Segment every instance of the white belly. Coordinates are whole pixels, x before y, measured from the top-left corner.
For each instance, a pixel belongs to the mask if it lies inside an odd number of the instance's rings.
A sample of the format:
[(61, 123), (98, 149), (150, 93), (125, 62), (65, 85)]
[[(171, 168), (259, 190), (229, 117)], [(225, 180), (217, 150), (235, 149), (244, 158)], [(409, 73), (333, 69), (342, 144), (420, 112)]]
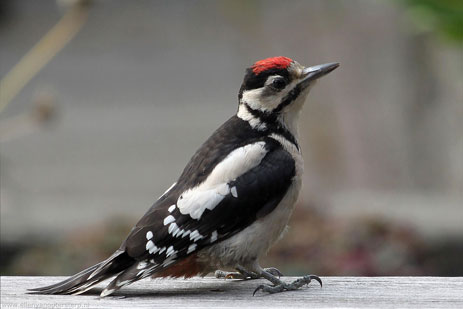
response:
[(302, 155), (298, 152), (292, 156), (296, 159), (296, 175), (288, 191), (278, 206), (269, 214), (259, 219), (243, 230), (226, 240), (198, 252), (198, 260), (211, 267), (210, 271), (218, 269), (234, 269), (238, 265), (244, 266), (253, 264), (262, 256), (266, 254), (271, 247), (281, 236), (285, 230), (299, 194), (301, 186), (301, 177), (303, 169)]

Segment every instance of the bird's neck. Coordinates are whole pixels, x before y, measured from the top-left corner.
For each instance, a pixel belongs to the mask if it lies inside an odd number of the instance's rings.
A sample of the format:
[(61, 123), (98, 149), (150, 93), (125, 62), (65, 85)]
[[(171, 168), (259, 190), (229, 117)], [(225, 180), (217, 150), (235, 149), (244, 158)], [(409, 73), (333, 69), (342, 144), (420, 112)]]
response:
[(245, 102), (240, 102), (237, 113), (237, 117), (248, 122), (252, 128), (259, 131), (263, 131), (272, 130), (272, 128), (280, 128), (286, 130), (290, 133), (297, 139), (298, 135), (298, 121), (300, 112), (300, 108), (296, 107), (289, 107), (284, 111), (277, 113), (271, 113), (253, 109)]
[(282, 113), (278, 116), (277, 120), (281, 126), (285, 127), (294, 137), (297, 141), (299, 134), (299, 130), (298, 126), (299, 120), (300, 110), (296, 112), (286, 112)]

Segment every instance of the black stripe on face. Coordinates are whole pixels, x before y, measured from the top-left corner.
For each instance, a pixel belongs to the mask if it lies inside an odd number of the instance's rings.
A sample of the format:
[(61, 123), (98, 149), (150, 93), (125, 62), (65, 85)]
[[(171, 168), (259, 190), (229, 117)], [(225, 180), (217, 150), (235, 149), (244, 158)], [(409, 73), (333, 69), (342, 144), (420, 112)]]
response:
[[(265, 122), (270, 122), (275, 121), (279, 114), (285, 107), (289, 105), (298, 98), (301, 93), (306, 87), (302, 87), (301, 83), (297, 83), (288, 93), (281, 101), (276, 108), (270, 111), (266, 112), (252, 109), (246, 102), (241, 102), (244, 103), (251, 114), (257, 118), (258, 118)], [(267, 95), (271, 95), (284, 89), (281, 89), (277, 91), (273, 90), (268, 90), (273, 92), (265, 94), (269, 91), (264, 90), (262, 94), (263, 96)], [(250, 90), (248, 89), (243, 89), (243, 85), (240, 91), (239, 97), (240, 103), (242, 98), (244, 90)], [(284, 79), (288, 80), (287, 78)]]
[[(269, 113), (258, 110), (253, 109), (246, 103), (240, 103), (244, 105), (248, 112), (252, 114), (253, 117), (257, 118), (266, 125), (267, 129), (261, 132), (267, 135), (271, 133), (276, 133), (281, 135), (289, 141), (299, 150), (299, 146), (294, 136), (277, 120), (278, 114), (276, 113)], [(283, 104), (282, 102), (279, 106)]]
[(249, 90), (261, 88), (264, 86), (269, 76), (277, 75), (281, 76), (287, 80), (287, 84), (291, 82), (291, 77), (287, 69), (271, 69), (262, 72), (256, 75), (251, 68), (247, 68), (245, 76), (239, 92), (239, 100), (241, 100), (244, 91)]
[(279, 113), (285, 107), (289, 105), (298, 98), (298, 97), (303, 89), (302, 88), (300, 83), (299, 83), (283, 98), (281, 102), (272, 112), (275, 113)]

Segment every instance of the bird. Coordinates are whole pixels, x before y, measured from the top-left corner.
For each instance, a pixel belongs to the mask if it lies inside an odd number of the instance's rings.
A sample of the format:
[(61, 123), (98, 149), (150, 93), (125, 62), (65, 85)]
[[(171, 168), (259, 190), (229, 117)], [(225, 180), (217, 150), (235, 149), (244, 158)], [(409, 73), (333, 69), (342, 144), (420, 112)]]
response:
[(245, 75), (239, 91), (237, 112), (217, 129), (200, 147), (192, 157), (177, 180), (149, 209), (136, 224), (118, 249), (105, 260), (53, 285), (31, 289), (29, 293), (42, 294), (80, 294), (89, 290), (102, 281), (112, 279), (101, 292), (100, 297), (108, 296), (129, 284), (147, 277), (155, 278), (204, 276), (213, 272), (219, 278), (254, 279), (266, 279), (271, 283), (258, 285), (254, 292), (275, 293), (298, 289), (314, 280), (323, 283), (317, 275), (306, 275), (290, 283), (283, 282), (281, 272), (276, 268), (262, 268), (258, 262), (281, 236), (286, 229), (301, 188), (301, 177), (303, 173), (303, 159), (298, 139), (298, 119), (309, 92), (318, 79), (337, 68), (340, 63), (329, 63), (306, 67), (287, 57), (278, 56), (259, 60), (245, 70)]

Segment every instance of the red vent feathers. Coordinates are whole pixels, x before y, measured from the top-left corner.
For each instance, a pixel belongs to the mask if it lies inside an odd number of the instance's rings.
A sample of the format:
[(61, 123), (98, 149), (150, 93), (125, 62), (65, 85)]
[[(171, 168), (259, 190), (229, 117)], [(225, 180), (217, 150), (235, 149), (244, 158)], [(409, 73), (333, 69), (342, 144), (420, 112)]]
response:
[(262, 72), (267, 70), (276, 68), (280, 69), (284, 69), (288, 67), (293, 61), (292, 59), (285, 57), (280, 56), (278, 57), (274, 57), (261, 60), (256, 62), (252, 67), (253, 72), (257, 75), (258, 74)]

